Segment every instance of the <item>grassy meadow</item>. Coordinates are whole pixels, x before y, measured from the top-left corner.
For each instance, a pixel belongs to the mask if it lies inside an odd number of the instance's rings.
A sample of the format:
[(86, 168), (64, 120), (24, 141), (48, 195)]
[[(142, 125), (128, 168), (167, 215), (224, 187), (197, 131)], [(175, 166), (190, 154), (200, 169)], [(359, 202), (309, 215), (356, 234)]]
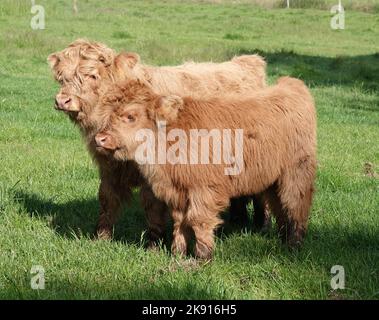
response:
[[(270, 8), (258, 5), (260, 1), (151, 1), (79, 0), (78, 14), (73, 14), (71, 0), (35, 0), (45, 8), (46, 30), (32, 30), (30, 23), (32, 17), (30, 0), (2, 0), (0, 6), (0, 299), (331, 299), (379, 299), (379, 27), (378, 1), (355, 1), (363, 6), (347, 5), (345, 30), (331, 30), (329, 1), (311, 1), (315, 5), (302, 8), (300, 1), (289, 10), (275, 4)], [(223, 61), (240, 54), (259, 53), (267, 59), (269, 83), (274, 83), (279, 76), (288, 75), (301, 78), (309, 85), (316, 100), (318, 119), (318, 173), (309, 229), (302, 251), (291, 252), (281, 245), (274, 232), (264, 235), (252, 233), (250, 226), (240, 227), (230, 224), (225, 213), (225, 227), (218, 232), (214, 261), (204, 264), (194, 260), (172, 257), (165, 248), (157, 252), (146, 251), (143, 246), (144, 218), (136, 191), (134, 202), (127, 208), (115, 228), (113, 241), (94, 241), (93, 234), (98, 215), (97, 190), (99, 182), (96, 168), (87, 153), (78, 131), (66, 116), (53, 110), (53, 98), (58, 88), (51, 75), (46, 60), (48, 54), (62, 49), (75, 39), (83, 37), (103, 42), (115, 49), (139, 52), (145, 63), (160, 65), (176, 65), (188, 60), (201, 61)], [(331, 267), (342, 264), (346, 273), (345, 289), (331, 290)], [(31, 290), (31, 267), (40, 264), (45, 270), (45, 290)]]

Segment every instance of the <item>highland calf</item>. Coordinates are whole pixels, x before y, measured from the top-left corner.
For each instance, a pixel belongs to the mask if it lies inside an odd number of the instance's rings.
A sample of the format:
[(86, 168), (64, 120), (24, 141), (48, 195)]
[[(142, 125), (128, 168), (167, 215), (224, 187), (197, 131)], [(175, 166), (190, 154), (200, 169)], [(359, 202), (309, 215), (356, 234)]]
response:
[[(173, 67), (155, 67), (142, 64), (137, 53), (125, 53), (117, 54), (111, 49), (100, 43), (83, 40), (77, 40), (64, 50), (50, 55), (48, 59), (56, 80), (61, 84), (61, 88), (55, 99), (55, 105), (56, 109), (63, 111), (79, 126), (86, 141), (93, 141), (94, 134), (99, 130), (99, 124), (91, 120), (96, 105), (100, 96), (104, 90), (112, 86), (114, 82), (127, 79), (137, 79), (156, 92), (162, 94), (191, 95), (195, 97), (200, 97), (212, 95), (220, 95), (230, 91), (242, 93), (264, 87), (266, 82), (265, 69), (266, 65), (263, 59), (256, 55), (236, 57), (229, 62), (219, 63), (187, 63), (181, 66)], [(113, 226), (123, 203), (129, 199), (132, 187), (141, 186), (141, 195), (148, 222), (148, 237), (153, 242), (163, 236), (167, 217), (167, 209), (164, 203), (155, 198), (148, 185), (145, 184), (134, 163), (117, 162), (109, 159), (100, 153), (89, 142), (89, 150), (99, 167), (101, 181), (99, 190), (100, 214), (97, 230), (98, 237), (110, 239)], [(263, 207), (256, 213), (259, 224), (263, 226), (265, 213)], [(246, 208), (245, 202), (232, 201), (233, 208)], [(261, 201), (257, 199), (254, 203), (258, 205)]]
[[(104, 95), (97, 109), (97, 117), (103, 121), (103, 130), (96, 135), (95, 141), (98, 151), (108, 155), (119, 161), (134, 160), (142, 174), (158, 199), (164, 201), (171, 208), (174, 221), (174, 235), (172, 249), (174, 253), (186, 254), (189, 240), (193, 232), (196, 239), (195, 256), (207, 259), (211, 257), (214, 244), (214, 230), (221, 222), (218, 214), (229, 205), (229, 198), (252, 194), (263, 193), (273, 211), (283, 241), (292, 247), (300, 245), (305, 235), (312, 198), (316, 167), (316, 118), (314, 102), (309, 91), (302, 81), (293, 78), (285, 77), (279, 79), (276, 85), (262, 90), (249, 96), (240, 97), (235, 95), (219, 98), (195, 99), (191, 97), (166, 96), (156, 94), (148, 87), (139, 81), (124, 82)], [(170, 163), (152, 163), (141, 156), (141, 148), (148, 141), (141, 142), (141, 137), (152, 131), (156, 143), (152, 143), (154, 150), (145, 151), (157, 154), (162, 151), (162, 146), (158, 147), (162, 127), (171, 138), (167, 136), (165, 150), (177, 150), (176, 156), (180, 159), (190, 158), (198, 147), (185, 143), (177, 145), (184, 135), (190, 138), (191, 130), (229, 130), (234, 138), (235, 143), (228, 146), (222, 145), (231, 158), (235, 158), (238, 152), (242, 152), (243, 160), (237, 172), (227, 173), (229, 164), (212, 162), (208, 164), (190, 164), (186, 161), (174, 164)], [(219, 156), (209, 150), (210, 158)], [(211, 147), (217, 142), (213, 139)]]

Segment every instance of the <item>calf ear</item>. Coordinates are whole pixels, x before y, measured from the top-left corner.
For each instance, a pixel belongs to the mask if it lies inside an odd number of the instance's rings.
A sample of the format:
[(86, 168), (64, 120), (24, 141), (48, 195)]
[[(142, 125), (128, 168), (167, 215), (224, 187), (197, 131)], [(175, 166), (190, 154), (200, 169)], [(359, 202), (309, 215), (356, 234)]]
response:
[(160, 122), (164, 121), (168, 123), (175, 121), (177, 118), (180, 110), (183, 109), (184, 105), (183, 99), (181, 97), (173, 95), (169, 95), (171, 96), (166, 96), (159, 98), (156, 107), (154, 111), (155, 121)]
[(122, 52), (115, 57), (114, 63), (116, 68), (122, 70), (126, 68), (132, 69), (134, 68), (136, 64), (140, 62), (140, 57), (137, 53), (129, 52)]
[(50, 55), (49, 55), (47, 59), (47, 60), (49, 64), (51, 69), (54, 69), (56, 67), (60, 60), (58, 54), (54, 53)]

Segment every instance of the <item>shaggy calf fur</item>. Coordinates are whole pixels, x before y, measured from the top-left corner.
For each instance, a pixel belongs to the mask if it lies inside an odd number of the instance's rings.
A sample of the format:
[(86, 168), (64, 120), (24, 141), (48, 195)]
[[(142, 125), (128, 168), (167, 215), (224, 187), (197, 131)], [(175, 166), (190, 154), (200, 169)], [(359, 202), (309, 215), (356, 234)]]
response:
[[(61, 88), (56, 97), (56, 108), (65, 112), (78, 125), (87, 141), (93, 140), (93, 134), (98, 131), (96, 121), (90, 121), (94, 108), (102, 92), (116, 81), (126, 79), (138, 79), (158, 93), (183, 95), (204, 96), (232, 91), (241, 93), (254, 89), (265, 87), (265, 63), (261, 57), (253, 55), (233, 58), (232, 61), (218, 64), (212, 63), (189, 63), (176, 67), (154, 67), (141, 64), (138, 55), (134, 53), (122, 53), (117, 55), (113, 50), (99, 43), (82, 40), (77, 40), (64, 50), (50, 55), (48, 60), (57, 81), (61, 84)], [(131, 188), (142, 185), (141, 192), (142, 201), (147, 217), (149, 239), (156, 240), (162, 235), (167, 217), (167, 207), (155, 198), (150, 189), (144, 182), (134, 164), (123, 162), (119, 163), (100, 154), (90, 144), (89, 149), (99, 167), (101, 181), (99, 191), (100, 215), (96, 233), (103, 238), (111, 238), (112, 228), (122, 204), (130, 198)], [(264, 210), (256, 211), (258, 225), (263, 224)], [(234, 201), (234, 207), (246, 207), (245, 202), (240, 203)]]
[[(192, 129), (233, 129), (243, 129), (243, 139), (233, 147), (232, 155), (237, 147), (243, 148), (243, 164), (242, 173), (235, 175), (225, 175), (225, 164), (176, 164), (138, 163), (138, 167), (156, 196), (167, 203), (171, 209), (174, 222), (174, 237), (172, 247), (173, 252), (186, 253), (189, 239), (192, 231), (196, 239), (195, 256), (210, 259), (214, 244), (214, 230), (221, 222), (218, 214), (229, 205), (229, 198), (251, 194), (264, 193), (269, 202), (277, 221), (282, 240), (292, 247), (301, 243), (306, 232), (309, 212), (311, 204), (316, 167), (316, 119), (314, 101), (309, 91), (302, 81), (288, 77), (279, 79), (277, 85), (262, 90), (254, 95), (241, 98), (236, 96), (198, 100), (190, 97), (166, 96), (157, 95), (142, 83), (135, 81), (124, 83), (106, 94), (100, 104), (98, 117), (104, 119), (104, 130), (96, 135), (96, 145), (118, 160), (138, 160), (136, 153), (141, 144), (136, 138), (136, 134), (147, 129), (154, 133), (154, 139), (158, 142), (158, 133), (164, 119), (167, 133), (174, 129), (180, 129), (190, 138)], [(184, 152), (188, 160), (193, 149), (186, 145)], [(168, 141), (166, 146), (167, 150), (173, 145), (174, 141)], [(158, 152), (158, 143), (155, 144), (153, 152)]]

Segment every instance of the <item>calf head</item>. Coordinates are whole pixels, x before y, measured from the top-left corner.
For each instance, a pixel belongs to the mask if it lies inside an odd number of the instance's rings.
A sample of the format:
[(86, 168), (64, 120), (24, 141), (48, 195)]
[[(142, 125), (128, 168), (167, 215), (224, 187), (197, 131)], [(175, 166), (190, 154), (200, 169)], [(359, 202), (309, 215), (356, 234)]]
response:
[(48, 61), (56, 80), (62, 86), (55, 98), (55, 108), (68, 114), (72, 120), (82, 126), (86, 126), (86, 120), (98, 101), (102, 91), (115, 81), (135, 77), (134, 73), (134, 69), (139, 60), (139, 56), (134, 53), (122, 53), (117, 55), (114, 51), (103, 44), (79, 39), (72, 43), (64, 50), (52, 54), (48, 57)]
[[(142, 142), (156, 141), (159, 127), (163, 125), (171, 125), (175, 122), (184, 103), (182, 98), (173, 95), (169, 96), (161, 96), (156, 94), (144, 84), (138, 81), (133, 81), (124, 82), (105, 93), (97, 109), (97, 117), (102, 118), (102, 122), (105, 123), (104, 129), (95, 136), (95, 143), (99, 152), (106, 153), (113, 156), (117, 160), (136, 160), (136, 151)], [(150, 152), (155, 152), (155, 147), (152, 151)]]

